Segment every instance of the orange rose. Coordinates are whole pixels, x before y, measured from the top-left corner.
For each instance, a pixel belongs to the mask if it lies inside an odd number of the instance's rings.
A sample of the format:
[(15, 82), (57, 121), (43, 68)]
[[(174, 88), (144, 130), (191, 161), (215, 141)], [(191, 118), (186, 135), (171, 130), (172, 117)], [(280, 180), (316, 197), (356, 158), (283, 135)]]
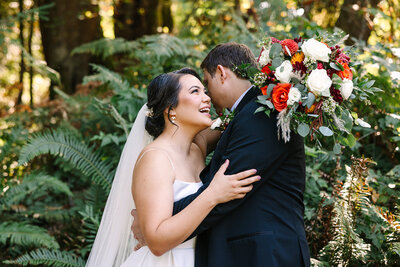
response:
[(267, 91), (268, 85), (263, 87), (259, 90), (261, 90), (263, 95), (266, 95), (267, 93)]
[(348, 65), (348, 64), (340, 60), (338, 61), (344, 68), (344, 70), (342, 71), (338, 71), (337, 73), (339, 77), (341, 77), (342, 80), (346, 78), (346, 79), (351, 80), (353, 79), (353, 75), (351, 70)]
[(286, 108), (287, 106), (288, 95), (291, 87), (291, 84), (290, 83), (286, 83), (282, 84), (278, 83), (273, 89), (272, 94), (272, 102), (275, 108), (278, 112), (280, 112)]

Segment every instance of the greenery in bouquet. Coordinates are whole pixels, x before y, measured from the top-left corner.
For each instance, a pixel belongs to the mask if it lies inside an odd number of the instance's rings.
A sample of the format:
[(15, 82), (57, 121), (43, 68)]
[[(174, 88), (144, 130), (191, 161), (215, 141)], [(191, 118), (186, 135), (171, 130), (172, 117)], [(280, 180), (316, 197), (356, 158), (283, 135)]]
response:
[(351, 48), (347, 47), (340, 48), (345, 38), (336, 43), (324, 42), (321, 37), (306, 39), (298, 38), (281, 40), (272, 37), (263, 39), (262, 48), (257, 60), (260, 68), (256, 70), (241, 66), (253, 83), (261, 89), (263, 95), (258, 97), (257, 101), (263, 105), (255, 112), (264, 112), (269, 116), (274, 109), (278, 112), (278, 136), (286, 142), (290, 140), (291, 130), (304, 137), (310, 136), (311, 141), (315, 141), (318, 146), (323, 147), (319, 139), (326, 137), (334, 138), (334, 149), (335, 153), (340, 153), (341, 145), (352, 147), (355, 143), (355, 138), (351, 132), (354, 124), (367, 128), (371, 126), (358, 117), (357, 113), (353, 112), (349, 109), (349, 101), (356, 98), (370, 105), (369, 97), (380, 89), (373, 87), (374, 81), (358, 77), (353, 67), (360, 63), (352, 62), (350, 56)]

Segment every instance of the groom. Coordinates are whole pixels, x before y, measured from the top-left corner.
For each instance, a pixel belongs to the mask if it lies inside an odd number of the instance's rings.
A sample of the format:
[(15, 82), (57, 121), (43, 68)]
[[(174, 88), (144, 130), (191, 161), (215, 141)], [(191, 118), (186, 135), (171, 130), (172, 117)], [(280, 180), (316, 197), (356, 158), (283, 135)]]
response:
[(310, 258), (305, 233), (303, 217), (304, 208), (303, 195), (305, 184), (305, 157), (303, 139), (293, 133), (288, 144), (277, 138), (277, 114), (275, 110), (268, 118), (263, 112), (255, 113), (259, 105), (256, 101), (260, 91), (235, 71), (235, 67), (246, 63), (257, 66), (254, 55), (247, 46), (235, 43), (224, 43), (213, 48), (201, 64), (204, 74), (204, 83), (217, 110), (227, 108), (234, 112), (235, 116), (226, 128), (219, 141), (210, 164), (203, 170), (200, 176), (204, 184), (198, 192), (174, 203), (174, 214), (178, 213), (193, 201), (209, 184), (215, 174), (227, 158), (231, 161), (225, 174), (233, 174), (249, 169), (256, 168), (262, 180), (254, 184), (254, 188), (243, 198), (216, 206), (195, 231), (190, 238), (197, 235), (195, 267), (255, 267), (268, 266), (279, 267), (310, 266)]

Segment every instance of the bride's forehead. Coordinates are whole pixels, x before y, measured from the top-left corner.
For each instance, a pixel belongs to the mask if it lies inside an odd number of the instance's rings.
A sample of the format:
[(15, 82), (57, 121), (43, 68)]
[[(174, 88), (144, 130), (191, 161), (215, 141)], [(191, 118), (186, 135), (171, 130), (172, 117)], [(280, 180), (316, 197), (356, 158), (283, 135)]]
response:
[(202, 86), (202, 84), (199, 79), (192, 75), (185, 75), (181, 77), (180, 82), (182, 87), (186, 87), (188, 88), (194, 85), (201, 86)]

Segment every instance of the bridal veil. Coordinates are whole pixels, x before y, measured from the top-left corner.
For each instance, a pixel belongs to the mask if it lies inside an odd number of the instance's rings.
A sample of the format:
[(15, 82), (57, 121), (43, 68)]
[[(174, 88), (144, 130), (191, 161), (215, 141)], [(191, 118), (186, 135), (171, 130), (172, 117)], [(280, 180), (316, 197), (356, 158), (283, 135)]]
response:
[(152, 141), (152, 138), (145, 129), (146, 118), (148, 110), (146, 103), (140, 110), (137, 116), (122, 152), (116, 172), (103, 214), (101, 222), (91, 251), (86, 266), (89, 267), (119, 267), (132, 252), (136, 242), (131, 231), (131, 226), (133, 219), (131, 215), (131, 210), (136, 207), (132, 199), (131, 188), (133, 170), (137, 159), (143, 148)]

